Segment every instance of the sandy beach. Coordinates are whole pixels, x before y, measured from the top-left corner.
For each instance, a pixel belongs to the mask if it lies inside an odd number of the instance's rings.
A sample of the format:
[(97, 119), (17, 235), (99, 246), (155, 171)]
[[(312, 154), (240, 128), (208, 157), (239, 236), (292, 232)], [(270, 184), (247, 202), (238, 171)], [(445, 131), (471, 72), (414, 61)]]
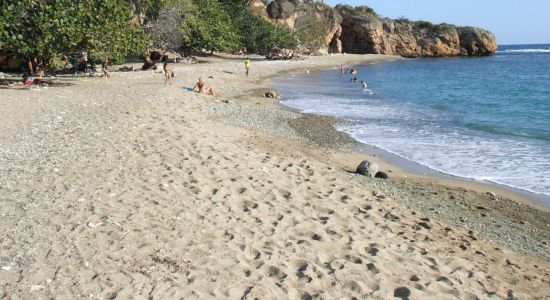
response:
[[(298, 61), (253, 61), (249, 80), (244, 75), (243, 57), (208, 58), (195, 65), (175, 64), (174, 86), (163, 86), (164, 75), (156, 72), (113, 72), (112, 78), (57, 78), (58, 84), (44, 88), (0, 88), (0, 298), (13, 299), (400, 299), (550, 299), (550, 210), (515, 193), (486, 184), (412, 174), (368, 152), (357, 152), (357, 143), (331, 126), (340, 120), (298, 113), (281, 107), (275, 99), (262, 98), (268, 81), (277, 76), (336, 67), (341, 64), (374, 63), (400, 58), (374, 55), (330, 55)], [(353, 173), (362, 159), (376, 160), (391, 179), (370, 178)], [(187, 91), (200, 76), (222, 95), (215, 97)]]

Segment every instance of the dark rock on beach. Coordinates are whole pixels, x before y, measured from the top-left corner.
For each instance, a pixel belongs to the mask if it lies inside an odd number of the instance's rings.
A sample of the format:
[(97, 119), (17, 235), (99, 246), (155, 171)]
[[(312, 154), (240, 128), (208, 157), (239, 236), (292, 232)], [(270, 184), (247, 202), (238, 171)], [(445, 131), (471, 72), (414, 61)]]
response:
[(380, 171), (375, 174), (375, 178), (388, 179), (389, 179), (389, 177), (387, 173)]
[(264, 97), (269, 98), (277, 98), (277, 93), (274, 91), (267, 91), (269, 92), (264, 93)]
[(356, 170), (356, 173), (370, 177), (375, 177), (378, 171), (379, 167), (377, 163), (366, 160), (363, 160), (358, 166)]

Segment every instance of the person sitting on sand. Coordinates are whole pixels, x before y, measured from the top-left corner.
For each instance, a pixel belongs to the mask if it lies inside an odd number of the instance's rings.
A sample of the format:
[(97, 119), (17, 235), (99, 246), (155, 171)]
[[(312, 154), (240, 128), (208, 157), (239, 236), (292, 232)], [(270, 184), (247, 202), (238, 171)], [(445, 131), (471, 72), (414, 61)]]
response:
[(168, 60), (165, 60), (163, 66), (164, 73), (165, 77), (165, 83), (163, 84), (167, 85), (168, 83), (171, 85), (172, 85), (172, 81), (171, 79), (173, 75), (173, 71), (171, 67), (169, 65), (167, 61)]
[(26, 74), (25, 73), (22, 77), (22, 84), (26, 86), (36, 85), (45, 84), (52, 84), (54, 83), (50, 80), (36, 79), (31, 76), (29, 76)]
[(107, 57), (106, 57), (102, 65), (102, 68), (104, 75), (105, 78), (109, 78), (111, 75), (108, 69), (109, 63), (109, 61)]
[(201, 77), (198, 80), (198, 81), (192, 89), (192, 91), (198, 90), (196, 91), (199, 93), (203, 93), (208, 94), (214, 96), (216, 96), (216, 94), (212, 87), (208, 87)]

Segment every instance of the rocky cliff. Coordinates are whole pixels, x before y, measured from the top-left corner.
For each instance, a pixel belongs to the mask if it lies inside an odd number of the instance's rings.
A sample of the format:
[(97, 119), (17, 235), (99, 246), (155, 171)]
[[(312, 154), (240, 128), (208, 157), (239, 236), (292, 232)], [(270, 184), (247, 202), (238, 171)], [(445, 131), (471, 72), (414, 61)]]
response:
[[(318, 54), (337, 53), (342, 52), (340, 39), (342, 18), (336, 10), (325, 4), (319, 2), (315, 2), (294, 0), (277, 0), (269, 2), (257, 0), (251, 1), (251, 7), (254, 13), (265, 17), (277, 24), (283, 24), (297, 31), (302, 28), (312, 26), (317, 22), (323, 23), (325, 27), (322, 44), (315, 52)], [(309, 51), (307, 48), (303, 50)]]
[(302, 2), (298, 0), (276, 0), (268, 3), (260, 0), (253, 0), (251, 6), (256, 14), (262, 15), (276, 23), (285, 24), (294, 29), (304, 25), (309, 20), (314, 19), (328, 26), (319, 53), (367, 53), (397, 55), (408, 57), (472, 56), (480, 56), (495, 53), (497, 46), (494, 35), (486, 30), (473, 27), (462, 27), (446, 24), (434, 25), (425, 21), (412, 21), (405, 19), (398, 19), (380, 18), (370, 8), (363, 6), (354, 8), (348, 5), (338, 5), (333, 9), (322, 3), (308, 1)]
[(340, 38), (342, 43), (343, 51), (347, 53), (367, 53), (400, 55), (406, 57), (468, 56), (476, 56), (494, 53), (497, 47), (494, 35), (487, 30), (471, 27), (462, 27), (446, 24), (434, 25), (425, 21), (412, 21), (405, 19), (397, 19), (381, 18), (361, 8), (355, 8), (345, 5), (337, 5), (336, 9), (342, 17), (342, 33)]

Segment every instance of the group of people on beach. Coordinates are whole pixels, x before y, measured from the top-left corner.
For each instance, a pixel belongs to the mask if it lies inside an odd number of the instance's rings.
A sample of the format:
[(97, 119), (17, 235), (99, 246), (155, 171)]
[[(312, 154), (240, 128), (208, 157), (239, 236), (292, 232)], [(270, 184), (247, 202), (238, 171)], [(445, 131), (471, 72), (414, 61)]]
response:
[[(344, 68), (344, 65), (340, 65), (340, 73), (343, 74), (350, 74), (353, 76), (350, 81), (354, 83), (355, 83), (358, 81), (357, 76), (358, 72), (356, 69), (352, 68)], [(367, 81), (361, 80), (360, 83), (363, 89), (367, 89), (368, 87)]]
[[(25, 73), (22, 78), (22, 82), (15, 84), (18, 85), (22, 85), (27, 86), (49, 84), (54, 83), (50, 80), (46, 80), (38, 78), (34, 78), (31, 74)], [(217, 94), (215, 90), (210, 86), (206, 84), (201, 76), (191, 90), (200, 93), (204, 93), (209, 95), (216, 96)], [(174, 71), (171, 65), (169, 64), (166, 58), (163, 61), (163, 71), (165, 78), (164, 85), (173, 85), (172, 78), (175, 77)], [(102, 70), (104, 78), (110, 78), (111, 74), (109, 70), (109, 60), (106, 56), (102, 64)], [(248, 79), (249, 76), (251, 61), (248, 57), (244, 60), (245, 70), (245, 75)], [(85, 66), (85, 75), (88, 71), (87, 52), (82, 54)], [(208, 78), (212, 78), (211, 76)]]
[[(190, 91), (196, 91), (199, 93), (203, 93), (215, 96), (217, 95), (213, 88), (207, 85), (206, 84), (202, 77), (199, 77), (199, 78), (197, 82)], [(175, 75), (173, 69), (170, 65), (166, 59), (163, 64), (163, 70), (165, 77), (164, 85), (172, 85), (172, 78), (176, 76)]]
[[(210, 86), (206, 84), (201, 76), (191, 90), (191, 91), (195, 91), (199, 93), (204, 93), (209, 95), (216, 96), (217, 94), (215, 90)], [(166, 58), (163, 63), (163, 70), (165, 77), (164, 85), (172, 85), (172, 79), (175, 75), (173, 69), (169, 64)], [(249, 76), (251, 61), (248, 57), (244, 60), (245, 70), (245, 75), (248, 79)], [(208, 78), (212, 78), (211, 76)]]

